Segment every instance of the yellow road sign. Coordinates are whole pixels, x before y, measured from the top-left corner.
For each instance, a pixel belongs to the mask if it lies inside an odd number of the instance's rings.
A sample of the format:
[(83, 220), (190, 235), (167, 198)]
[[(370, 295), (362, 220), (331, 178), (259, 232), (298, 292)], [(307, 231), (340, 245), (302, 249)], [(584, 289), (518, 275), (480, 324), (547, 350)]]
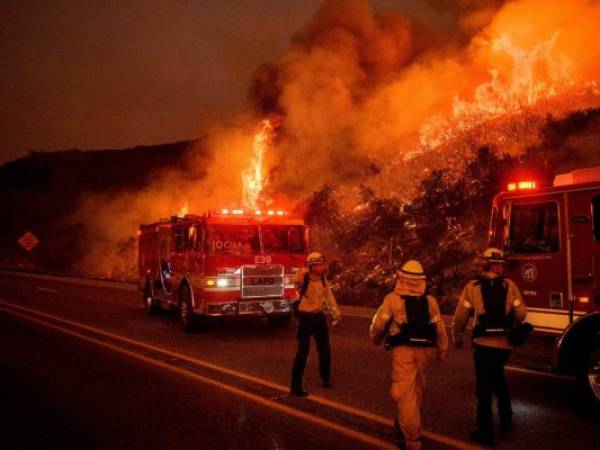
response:
[(17, 241), (26, 251), (31, 251), (34, 247), (38, 245), (40, 241), (39, 240), (34, 234), (28, 231), (20, 237)]

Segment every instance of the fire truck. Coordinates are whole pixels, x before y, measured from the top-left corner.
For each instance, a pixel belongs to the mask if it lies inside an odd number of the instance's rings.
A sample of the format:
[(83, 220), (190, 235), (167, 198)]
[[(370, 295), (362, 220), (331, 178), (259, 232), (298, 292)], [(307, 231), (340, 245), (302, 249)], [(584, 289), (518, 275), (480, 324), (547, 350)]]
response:
[(535, 181), (520, 181), (508, 184), (507, 189), (494, 197), (489, 232), (490, 245), (505, 250), (508, 265), (507, 276), (519, 286), (528, 308), (527, 321), (533, 325), (535, 335), (542, 336), (552, 344), (552, 368), (559, 373), (578, 376), (595, 399), (600, 402), (600, 166), (557, 175), (551, 186), (538, 186)]
[(303, 265), (307, 252), (309, 234), (303, 220), (290, 217), (286, 212), (274, 210), (249, 212), (241, 209), (224, 209), (209, 212), (201, 216), (191, 215), (162, 219), (157, 222), (140, 226), (138, 232), (139, 254), (139, 287), (145, 309), (149, 314), (161, 310), (176, 310), (184, 331), (189, 332), (194, 326), (210, 317), (237, 316), (266, 317), (270, 325), (285, 326), (289, 323), (292, 312), (290, 305), (296, 294), (291, 278)]

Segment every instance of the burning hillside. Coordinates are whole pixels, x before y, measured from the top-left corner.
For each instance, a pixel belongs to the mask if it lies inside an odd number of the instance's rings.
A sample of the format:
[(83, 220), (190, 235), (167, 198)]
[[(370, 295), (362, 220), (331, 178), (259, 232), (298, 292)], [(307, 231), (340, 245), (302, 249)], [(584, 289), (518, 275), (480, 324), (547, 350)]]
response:
[(210, 155), (191, 147), (180, 163), (186, 170), (165, 169), (149, 174), (146, 188), (82, 196), (80, 212), (72, 219), (86, 225), (92, 244), (80, 266), (83, 270), (106, 273), (114, 263), (116, 242), (126, 242), (140, 223), (171, 215), (198, 212), (217, 207), (263, 208), (272, 204), (302, 212), (314, 226), (314, 243), (338, 260), (332, 267), (345, 297), (371, 297), (379, 294), (400, 259), (415, 255), (423, 259), (440, 286), (468, 270), (468, 258), (484, 242), (489, 202), (509, 171), (520, 167), (545, 173), (591, 164), (598, 144), (600, 93), (600, 50), (592, 44), (600, 17), (600, 3), (593, 1), (530, 0), (434, 2), (454, 15), (452, 23), (434, 27), (399, 11), (375, 11), (366, 0), (325, 0), (310, 22), (293, 36), (286, 54), (277, 63), (265, 63), (257, 69), (249, 93), (251, 106), (230, 124), (214, 131), (202, 143)]

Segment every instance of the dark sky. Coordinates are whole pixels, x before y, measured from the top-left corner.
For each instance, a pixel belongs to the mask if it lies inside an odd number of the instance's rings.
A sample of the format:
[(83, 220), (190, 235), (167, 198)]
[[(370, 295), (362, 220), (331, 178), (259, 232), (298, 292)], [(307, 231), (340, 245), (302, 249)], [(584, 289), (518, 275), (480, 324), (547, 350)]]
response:
[[(196, 137), (206, 130), (212, 118), (225, 120), (243, 108), (248, 84), (254, 68), (263, 61), (276, 60), (283, 54), (291, 35), (305, 24), (318, 7), (320, 0), (118, 0), (55, 0), (51, 1), (1, 0), (0, 8), (0, 164), (24, 155), (33, 150), (113, 148), (168, 142)], [(403, 6), (420, 9), (419, 1), (373, 1), (378, 7)]]

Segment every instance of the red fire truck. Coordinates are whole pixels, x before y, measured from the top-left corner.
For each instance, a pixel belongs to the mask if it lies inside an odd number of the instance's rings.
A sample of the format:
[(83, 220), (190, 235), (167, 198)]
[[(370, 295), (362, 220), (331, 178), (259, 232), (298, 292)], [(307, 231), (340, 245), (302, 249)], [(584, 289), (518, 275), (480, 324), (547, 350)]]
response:
[(494, 197), (489, 234), (490, 244), (505, 251), (509, 263), (507, 276), (517, 283), (522, 292), (528, 308), (527, 321), (533, 325), (535, 334), (545, 336), (552, 344), (553, 361), (551, 366), (560, 373), (579, 376), (596, 399), (600, 402), (600, 166), (557, 175), (552, 186), (540, 187), (533, 181), (521, 181), (509, 184), (508, 189)]
[(250, 213), (241, 209), (225, 209), (198, 216), (173, 217), (139, 227), (139, 286), (145, 308), (149, 314), (159, 309), (176, 309), (184, 331), (190, 331), (197, 320), (211, 316), (252, 316), (267, 317), (269, 324), (283, 327), (289, 323), (291, 316), (290, 300), (297, 297), (291, 277), (303, 265), (307, 251), (309, 235), (303, 220), (292, 218), (283, 211), (254, 211)]

